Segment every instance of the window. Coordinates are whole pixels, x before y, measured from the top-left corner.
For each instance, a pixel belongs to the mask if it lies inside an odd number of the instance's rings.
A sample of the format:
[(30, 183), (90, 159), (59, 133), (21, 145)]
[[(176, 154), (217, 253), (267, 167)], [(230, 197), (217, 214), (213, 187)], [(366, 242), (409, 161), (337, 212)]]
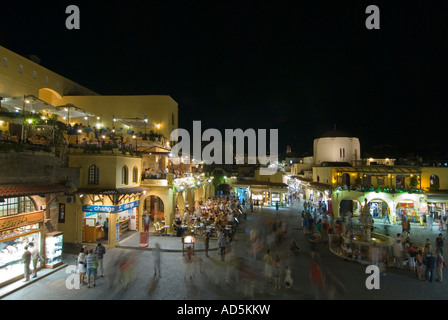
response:
[(8, 60), (5, 56), (3, 59), (3, 66), (6, 67), (7, 67), (8, 61)]
[(94, 165), (92, 165), (89, 167), (88, 176), (88, 184), (99, 184), (99, 170), (98, 166)]
[(23, 72), (23, 66), (21, 65), (19, 65), (18, 70), (18, 71), (21, 75)]
[(48, 84), (49, 83), (49, 79), (47, 75), (45, 78), (45, 83)]
[(133, 170), (133, 177), (132, 182), (134, 183), (138, 183), (138, 171), (137, 167), (134, 167)]
[(32, 72), (32, 76), (35, 80), (37, 77), (37, 72), (35, 71)]
[(4, 198), (2, 202), (0, 202), (0, 216), (9, 216), (23, 213), (36, 211), (36, 207), (33, 200), (28, 197), (14, 197), (12, 198)]
[(173, 127), (175, 124), (175, 120), (174, 113), (172, 113), (172, 123)]
[(436, 175), (431, 175), (430, 178), (430, 187), (433, 188), (438, 188), (439, 186), (439, 177)]
[(127, 185), (128, 183), (128, 170), (127, 166), (124, 166), (122, 169), (122, 184), (123, 184)]

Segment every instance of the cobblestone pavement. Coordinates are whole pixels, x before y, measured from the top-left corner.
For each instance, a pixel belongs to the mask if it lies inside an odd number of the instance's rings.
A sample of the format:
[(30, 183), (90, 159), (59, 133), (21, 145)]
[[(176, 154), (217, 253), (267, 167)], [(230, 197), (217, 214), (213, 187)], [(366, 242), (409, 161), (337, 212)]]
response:
[[(105, 276), (97, 279), (95, 288), (88, 288), (84, 285), (77, 289), (72, 286), (74, 259), (70, 254), (65, 256), (66, 266), (48, 274), (41, 273), (40, 278), (25, 286), (9, 290), (4, 287), (0, 293), (3, 300), (103, 300), (115, 299), (136, 300), (240, 300), (251, 299), (260, 300), (333, 299), (354, 300), (397, 299), (443, 299), (448, 293), (445, 283), (419, 281), (412, 272), (406, 269), (388, 269), (386, 275), (380, 276), (380, 289), (367, 289), (365, 284), (367, 279), (366, 266), (344, 260), (330, 252), (326, 244), (315, 244), (319, 256), (316, 260), (324, 276), (324, 290), (317, 291), (310, 281), (310, 263), (313, 261), (309, 253), (312, 244), (307, 240), (301, 228), (300, 214), (302, 210), (301, 203), (295, 202), (292, 207), (279, 209), (262, 207), (255, 208), (253, 213), (249, 212), (247, 221), (242, 220), (235, 236), (233, 254), (226, 256), (224, 263), (218, 253), (216, 241), (212, 241), (208, 258), (203, 250), (203, 245), (200, 241), (195, 245), (196, 253), (192, 263), (187, 263), (183, 255), (180, 237), (151, 237), (149, 248), (139, 248), (137, 244), (131, 244), (131, 239), (120, 248), (109, 248), (105, 256)], [(275, 291), (273, 281), (265, 281), (262, 257), (266, 251), (266, 244), (270, 238), (266, 238), (263, 248), (257, 255), (253, 254), (252, 247), (249, 240), (252, 230), (266, 230), (265, 220), (270, 218), (279, 219), (287, 223), (286, 238), (281, 245), (273, 245), (271, 252), (272, 256), (278, 254), (282, 261), (283, 266), (290, 265), (293, 281), (293, 288), (285, 288), (282, 277), (282, 288)], [(428, 236), (432, 243), (439, 232), (435, 229), (429, 230), (414, 224), (411, 230), (414, 241), (424, 241)], [(157, 241), (161, 246), (161, 274), (154, 275), (154, 259), (152, 247)], [(134, 262), (130, 268), (129, 278), (123, 273), (116, 272), (116, 263), (123, 257)], [(301, 247), (299, 255), (290, 255), (288, 248), (290, 238), (296, 239)], [(385, 228), (393, 235), (401, 230), (399, 225), (389, 225)], [(386, 232), (382, 221), (378, 220), (374, 223), (378, 232)], [(120, 279), (129, 279), (127, 287), (123, 283), (115, 284)]]

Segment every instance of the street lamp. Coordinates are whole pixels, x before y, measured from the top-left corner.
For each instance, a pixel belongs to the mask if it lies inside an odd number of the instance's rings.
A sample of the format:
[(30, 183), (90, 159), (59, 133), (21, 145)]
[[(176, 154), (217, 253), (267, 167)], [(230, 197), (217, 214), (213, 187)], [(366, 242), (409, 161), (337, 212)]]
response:
[(148, 121), (147, 117), (145, 115), (143, 122), (144, 120), (145, 125), (144, 123), (144, 132), (146, 136), (146, 125)]
[(135, 151), (137, 151), (137, 136), (135, 135), (131, 136), (133, 137), (134, 140), (135, 138)]

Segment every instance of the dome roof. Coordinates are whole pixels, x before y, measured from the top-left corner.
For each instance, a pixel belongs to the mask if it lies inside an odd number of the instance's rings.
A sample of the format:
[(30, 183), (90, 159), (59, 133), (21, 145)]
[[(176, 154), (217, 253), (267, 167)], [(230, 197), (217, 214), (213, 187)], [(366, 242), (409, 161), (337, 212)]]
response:
[(338, 130), (330, 130), (321, 135), (320, 138), (331, 137), (353, 137), (353, 136), (344, 131)]

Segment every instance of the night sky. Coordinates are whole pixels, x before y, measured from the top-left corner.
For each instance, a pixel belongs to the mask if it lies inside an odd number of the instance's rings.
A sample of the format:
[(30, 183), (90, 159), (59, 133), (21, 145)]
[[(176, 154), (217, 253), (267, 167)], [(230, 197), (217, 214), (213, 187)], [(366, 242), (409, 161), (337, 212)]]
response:
[[(35, 53), (41, 60), (42, 65), (103, 95), (170, 95), (179, 105), (179, 127), (191, 130), (193, 120), (202, 120), (202, 129), (215, 128), (223, 131), (227, 128), (279, 129), (279, 152), (284, 152), (287, 144), (300, 155), (312, 154), (313, 140), (334, 127), (360, 138), (362, 155), (383, 155), (384, 151), (409, 152), (427, 157), (446, 157), (448, 148), (447, 134), (448, 56), (448, 1), (275, 1), (168, 1), (19, 1), (2, 3), (0, 45), (25, 56)], [(81, 30), (68, 30), (65, 26), (66, 6), (76, 4), (80, 8)], [(366, 7), (372, 4), (380, 8), (380, 30), (368, 30), (364, 24), (367, 18)]]

